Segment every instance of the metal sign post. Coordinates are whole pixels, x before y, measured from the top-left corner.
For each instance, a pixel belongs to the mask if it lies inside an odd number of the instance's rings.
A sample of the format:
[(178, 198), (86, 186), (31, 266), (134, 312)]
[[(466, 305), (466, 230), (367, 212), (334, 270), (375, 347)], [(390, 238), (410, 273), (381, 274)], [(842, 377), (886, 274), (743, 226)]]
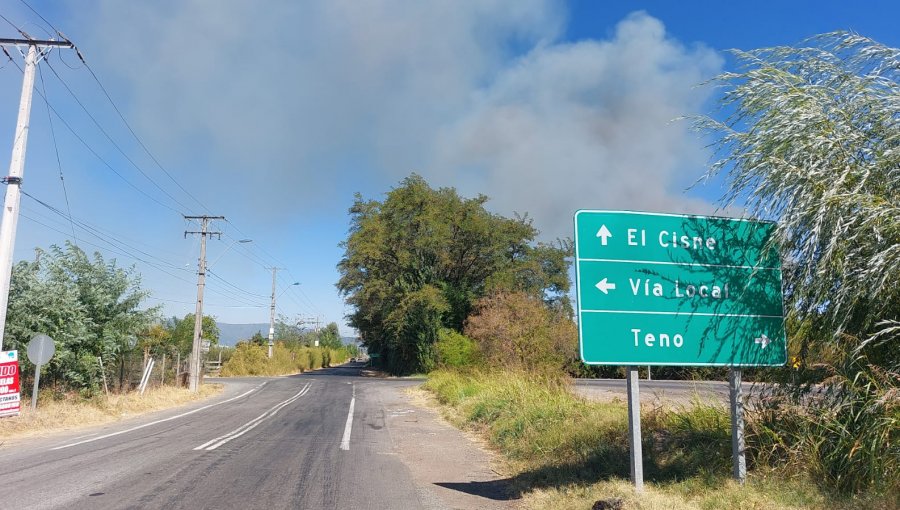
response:
[(636, 492), (643, 492), (643, 473), (640, 413), (639, 375), (637, 366), (629, 366), (627, 369), (627, 392), (629, 436), (630, 456), (631, 478)]
[(775, 223), (731, 218), (621, 211), (582, 211), (575, 212), (575, 257), (580, 355), (585, 364), (628, 366), (629, 419), (632, 444), (632, 475), (636, 488), (640, 488), (640, 423), (636, 365), (650, 366), (720, 366), (732, 368), (732, 417), (736, 478), (742, 481), (746, 471), (743, 453), (743, 415), (739, 366), (780, 366), (787, 362), (779, 252), (769, 243), (775, 231)]
[(36, 403), (38, 394), (41, 366), (49, 361), (53, 356), (55, 352), (55, 345), (51, 337), (43, 334), (36, 334), (29, 342), (27, 348), (27, 354), (28, 358), (35, 366), (35, 377), (32, 396), (32, 410), (36, 410)]
[(743, 403), (741, 381), (741, 370), (737, 369), (731, 369), (729, 373), (729, 391), (731, 415), (732, 443), (733, 467), (733, 477), (741, 483), (744, 483), (746, 476), (743, 409)]

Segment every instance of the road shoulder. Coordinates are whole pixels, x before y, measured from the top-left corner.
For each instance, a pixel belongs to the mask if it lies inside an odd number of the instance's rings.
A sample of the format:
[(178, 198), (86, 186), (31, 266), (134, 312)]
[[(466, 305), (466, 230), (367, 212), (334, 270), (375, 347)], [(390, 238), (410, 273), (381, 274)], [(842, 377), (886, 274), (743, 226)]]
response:
[(443, 419), (430, 401), (430, 397), (418, 387), (410, 388), (395, 387), (389, 389), (383, 400), (394, 445), (401, 460), (408, 468), (418, 489), (427, 501), (439, 508), (501, 510), (517, 508), (517, 500), (510, 499), (509, 479), (501, 474), (500, 462), (493, 453)]

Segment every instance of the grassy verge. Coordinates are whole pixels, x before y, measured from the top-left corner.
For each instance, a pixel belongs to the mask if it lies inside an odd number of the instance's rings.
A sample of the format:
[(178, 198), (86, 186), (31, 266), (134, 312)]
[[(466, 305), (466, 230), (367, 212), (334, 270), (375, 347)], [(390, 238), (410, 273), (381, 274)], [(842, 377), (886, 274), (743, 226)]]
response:
[(434, 395), (449, 419), (458, 426), (479, 433), (509, 461), (514, 497), (523, 497), (526, 508), (587, 509), (598, 499), (621, 498), (626, 509), (809, 509), (832, 508), (892, 508), (889, 501), (834, 500), (798, 473), (753, 471), (743, 487), (730, 480), (730, 422), (726, 409), (702, 404), (676, 410), (643, 408), (642, 423), (646, 492), (635, 496), (629, 481), (629, 460), (626, 408), (622, 403), (589, 402), (572, 394), (565, 383), (509, 373), (466, 373), (439, 371), (432, 374), (424, 387)]
[(193, 393), (186, 389), (168, 386), (148, 389), (143, 396), (135, 392), (122, 395), (113, 394), (108, 397), (100, 396), (87, 400), (77, 397), (49, 398), (49, 393), (41, 393), (36, 411), (31, 411), (30, 402), (24, 402), (21, 416), (0, 419), (0, 447), (5, 439), (38, 436), (46, 434), (113, 422), (145, 413), (179, 406), (186, 403), (207, 398), (222, 391), (222, 385), (204, 384), (198, 393)]

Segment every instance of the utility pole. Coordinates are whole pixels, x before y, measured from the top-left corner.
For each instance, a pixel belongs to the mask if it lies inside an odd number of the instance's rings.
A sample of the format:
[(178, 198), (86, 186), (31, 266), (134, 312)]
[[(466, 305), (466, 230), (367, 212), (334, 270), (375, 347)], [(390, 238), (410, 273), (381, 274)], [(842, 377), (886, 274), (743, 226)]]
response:
[(275, 316), (276, 306), (275, 302), (276, 298), (275, 291), (276, 293), (276, 278), (278, 267), (272, 267), (272, 282), (271, 293), (270, 316), (270, 326), (268, 334), (268, 358), (273, 357), (274, 341), (274, 335), (275, 331), (274, 327), (275, 323)]
[(7, 55), (6, 47), (26, 48), (23, 82), (17, 123), (8, 176), (1, 179), (7, 186), (0, 228), (0, 350), (2, 352), (8, 303), (15, 237), (19, 213), (21, 194), (20, 188), (24, 171), (24, 167), (36, 66), (54, 47), (75, 48), (71, 41), (38, 40), (30, 38), (26, 33), (20, 31), (26, 39), (16, 39), (0, 38), (0, 46)]
[(189, 234), (197, 234), (201, 235), (200, 254), (198, 266), (198, 287), (195, 317), (195, 323), (189, 374), (189, 388), (191, 392), (199, 392), (201, 363), (200, 364), (201, 350), (203, 296), (205, 284), (206, 262), (206, 237), (216, 235), (221, 239), (221, 232), (208, 232), (209, 221), (218, 219), (225, 220), (224, 216), (184, 216), (185, 220), (201, 220), (201, 231), (185, 231), (185, 237)]
[(285, 268), (272, 267), (272, 278), (270, 314), (270, 326), (268, 336), (268, 356), (270, 359), (273, 355), (274, 345), (275, 323), (276, 301), (276, 279), (277, 271)]

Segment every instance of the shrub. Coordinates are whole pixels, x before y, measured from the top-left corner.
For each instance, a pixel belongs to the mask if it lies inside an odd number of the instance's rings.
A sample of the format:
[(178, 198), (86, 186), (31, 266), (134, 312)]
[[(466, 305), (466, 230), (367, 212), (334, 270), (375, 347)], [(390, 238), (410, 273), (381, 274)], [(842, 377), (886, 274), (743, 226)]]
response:
[(786, 464), (796, 469), (808, 471), (824, 488), (842, 493), (858, 494), (872, 492), (900, 494), (900, 396), (897, 391), (898, 374), (863, 363), (861, 359), (856, 359), (833, 369), (831, 376), (812, 393), (792, 386), (779, 386), (752, 407), (749, 414), (748, 443), (751, 459), (760, 464)]
[(444, 367), (458, 368), (472, 366), (476, 365), (480, 356), (477, 344), (470, 338), (451, 329), (444, 328), (438, 332), (438, 339), (435, 345), (435, 349), (437, 356), (439, 366)]
[(577, 354), (577, 330), (575, 324), (565, 316), (548, 308), (541, 300), (521, 292), (500, 292), (482, 299), (477, 303), (475, 312), (467, 321), (464, 334), (476, 340), (488, 364), (494, 366), (541, 373), (556, 372), (561, 373), (567, 361)]
[(258, 345), (246, 343), (239, 343), (236, 347), (231, 357), (223, 366), (221, 372), (222, 376), (266, 375), (267, 371), (266, 368), (268, 361), (266, 349)]

